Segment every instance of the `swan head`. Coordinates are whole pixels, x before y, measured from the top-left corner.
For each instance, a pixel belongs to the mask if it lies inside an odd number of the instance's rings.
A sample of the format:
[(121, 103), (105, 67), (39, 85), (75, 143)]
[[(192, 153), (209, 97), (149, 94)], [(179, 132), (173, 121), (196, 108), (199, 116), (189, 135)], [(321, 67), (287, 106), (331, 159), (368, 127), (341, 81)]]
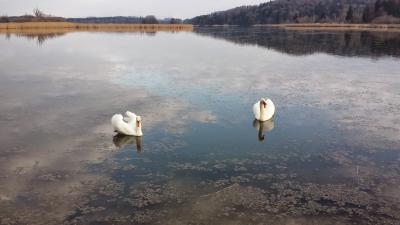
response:
[(141, 118), (142, 117), (138, 116), (136, 118), (136, 126), (139, 127), (140, 127), (141, 123)]
[(260, 98), (260, 104), (262, 104), (264, 108), (267, 106), (267, 102), (266, 102), (265, 98), (261, 97), (263, 98)]
[(136, 116), (136, 135), (134, 136), (141, 136), (143, 135), (141, 125), (141, 118), (140, 116)]

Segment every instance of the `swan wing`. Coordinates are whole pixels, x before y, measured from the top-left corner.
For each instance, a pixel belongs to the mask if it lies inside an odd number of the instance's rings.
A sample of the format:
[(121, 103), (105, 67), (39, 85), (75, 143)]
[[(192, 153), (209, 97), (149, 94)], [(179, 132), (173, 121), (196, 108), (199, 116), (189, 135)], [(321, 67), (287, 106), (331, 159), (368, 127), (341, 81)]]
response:
[(116, 129), (117, 131), (117, 128), (119, 124), (120, 120), (123, 120), (123, 116), (120, 114), (116, 114), (114, 115), (113, 115), (111, 119), (111, 123), (115, 131)]
[(267, 106), (265, 110), (265, 114), (264, 117), (268, 120), (269, 120), (274, 116), (275, 112), (275, 106), (273, 102), (271, 101), (273, 100), (268, 99), (266, 100)]
[(117, 114), (112, 117), (111, 122), (114, 129), (116, 131), (119, 133), (127, 135), (134, 135), (134, 128), (135, 127), (131, 126), (123, 120), (123, 116), (121, 114)]
[(127, 117), (134, 118), (136, 118), (136, 114), (129, 111), (125, 111), (127, 112), (125, 113)]
[(136, 114), (129, 111), (126, 111), (125, 115), (126, 115), (125, 119), (128, 123), (132, 121), (136, 121)]
[(260, 101), (258, 101), (258, 102), (254, 104), (253, 108), (253, 112), (256, 119), (259, 120), (260, 118)]

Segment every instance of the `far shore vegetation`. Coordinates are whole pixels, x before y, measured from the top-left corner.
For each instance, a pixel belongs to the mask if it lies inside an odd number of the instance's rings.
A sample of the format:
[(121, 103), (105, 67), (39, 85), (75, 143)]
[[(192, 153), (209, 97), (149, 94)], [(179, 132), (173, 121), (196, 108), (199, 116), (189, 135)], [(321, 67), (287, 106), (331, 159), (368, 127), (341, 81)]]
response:
[(69, 31), (80, 30), (84, 31), (89, 30), (97, 31), (95, 30), (105, 31), (144, 30), (152, 31), (153, 30), (192, 30), (193, 26), (189, 24), (116, 24), (108, 23), (104, 24), (96, 23), (83, 23), (61, 22), (27, 22), (17, 23), (0, 23), (0, 32), (27, 31), (51, 31), (60, 30)]
[(158, 19), (152, 15), (148, 15), (144, 17), (125, 16), (105, 17), (97, 17), (75, 18), (67, 18), (59, 17), (44, 13), (44, 12), (37, 8), (33, 10), (33, 14), (27, 14), (20, 16), (14, 16), (0, 15), (0, 23), (14, 23), (37, 22), (67, 22), (90, 23), (112, 23), (117, 24), (121, 23), (126, 24), (181, 24), (184, 22), (180, 19), (176, 18), (170, 18)]
[(80, 30), (101, 31), (121, 31), (142, 30), (146, 31), (169, 30), (192, 30), (193, 26), (262, 26), (277, 27), (289, 29), (344, 29), (367, 30), (377, 30), (400, 31), (400, 0), (316, 0), (311, 2), (307, 0), (298, 0), (294, 1), (284, 0), (275, 0), (275, 1), (264, 3), (257, 6), (245, 6), (201, 16), (185, 20), (173, 18), (158, 19), (152, 15), (141, 17), (128, 16), (100, 17), (72, 18), (66, 18), (54, 16), (47, 14), (38, 9), (34, 9), (32, 14), (28, 14), (20, 16), (0, 16), (0, 32), (10, 32), (63, 30), (63, 32)]
[(220, 11), (205, 15), (195, 17), (185, 21), (196, 25), (237, 25), (248, 26), (258, 24), (293, 24), (297, 23), (306, 24), (320, 23), (351, 24), (400, 24), (400, 0), (273, 0), (258, 5), (238, 7), (224, 11)]
[(99, 17), (77, 18), (68, 18), (58, 17), (46, 14), (38, 9), (34, 9), (32, 14), (28, 14), (21, 16), (0, 16), (0, 32), (11, 32), (34, 31), (44, 31), (42, 32), (61, 30), (66, 31), (81, 30), (119, 31), (142, 30), (146, 31), (169, 30), (192, 30), (193, 26), (190, 24), (184, 24), (181, 19), (171, 18), (158, 20), (155, 16), (150, 15), (143, 17)]

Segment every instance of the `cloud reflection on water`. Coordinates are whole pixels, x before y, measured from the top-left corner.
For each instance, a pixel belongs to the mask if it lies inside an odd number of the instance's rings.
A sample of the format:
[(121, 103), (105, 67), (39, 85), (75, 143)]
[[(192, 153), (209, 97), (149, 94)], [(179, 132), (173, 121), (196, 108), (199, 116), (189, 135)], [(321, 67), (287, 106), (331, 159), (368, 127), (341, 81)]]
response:
[[(56, 224), (65, 218), (71, 218), (70, 223), (89, 222), (92, 214), (106, 220), (108, 216), (115, 215), (113, 219), (154, 222), (157, 218), (170, 218), (170, 224), (180, 220), (193, 222), (193, 218), (175, 217), (180, 207), (170, 209), (165, 216), (162, 210), (146, 210), (151, 207), (172, 202), (187, 208), (189, 217), (214, 201), (224, 207), (214, 213), (213, 222), (230, 222), (224, 215), (241, 215), (232, 205), (251, 209), (255, 220), (266, 221), (272, 215), (310, 216), (323, 214), (332, 216), (349, 213), (366, 219), (377, 212), (371, 205), (388, 205), (376, 214), (396, 220), (397, 199), (388, 197), (399, 195), (394, 187), (399, 183), (398, 166), (394, 160), (379, 161), (374, 154), (387, 148), (396, 150), (400, 136), (398, 115), (400, 110), (398, 64), (395, 58), (382, 57), (375, 60), (320, 54), (298, 57), (262, 48), (237, 45), (188, 33), (173, 34), (163, 33), (151, 38), (139, 36), (81, 33), (75, 33), (49, 42), (38, 48), (23, 40), (12, 40), (4, 46), (4, 52), (12, 52), (1, 59), (0, 110), (1, 171), (3, 175), (0, 179), (0, 206), (8, 210), (2, 216), (21, 223)], [(164, 134), (163, 138), (147, 143), (143, 139), (144, 153), (156, 153), (165, 158), (181, 156), (172, 151), (186, 145), (185, 135), (194, 131), (189, 128), (193, 123), (221, 126), (229, 122), (228, 128), (247, 129), (235, 127), (242, 121), (248, 121), (252, 101), (265, 94), (278, 102), (279, 114), (305, 119), (297, 122), (305, 127), (312, 117), (311, 111), (304, 110), (304, 115), (294, 115), (292, 111), (295, 107), (316, 108), (325, 114), (321, 116), (344, 133), (347, 148), (321, 149), (320, 154), (310, 153), (299, 145), (307, 145), (309, 140), (289, 141), (274, 152), (252, 153), (239, 159), (226, 156), (218, 158), (223, 152), (204, 153), (202, 161), (191, 162), (167, 161), (152, 159), (147, 155), (130, 166), (117, 160), (132, 160), (116, 157), (120, 153), (111, 140), (113, 133), (109, 126), (109, 119), (113, 113), (130, 109), (143, 116), (144, 132), (150, 135), (157, 132)], [(136, 209), (137, 213), (114, 212), (113, 203), (121, 208)], [(240, 144), (240, 140), (229, 139), (223, 144)], [(100, 199), (106, 199), (105, 205), (93, 206)], [(351, 207), (345, 208), (345, 204), (358, 204), (364, 208)], [(334, 203), (324, 205), (321, 196)], [(301, 224), (310, 223), (301, 219), (292, 219)], [(318, 222), (332, 219), (312, 217)], [(257, 180), (263, 184), (263, 189), (257, 188)], [(211, 193), (205, 197), (198, 196), (202, 192)], [(292, 218), (286, 218), (278, 223), (284, 224)], [(208, 221), (203, 218), (196, 218), (199, 223)], [(26, 208), (19, 208), (20, 203), (27, 204)], [(281, 129), (278, 125), (270, 135)], [(294, 127), (294, 122), (282, 121)], [(360, 148), (368, 153), (359, 154)], [(15, 215), (6, 213), (19, 210)], [(381, 217), (371, 217), (375, 222)], [(358, 183), (348, 182), (356, 178)], [(224, 148), (217, 142), (215, 147)]]
[[(4, 103), (1, 108), (1, 126), (0, 130), (2, 147), (1, 167), (2, 175), (0, 189), (2, 208), (14, 210), (13, 203), (25, 202), (22, 196), (26, 196), (26, 202), (33, 206), (25, 209), (18, 208), (18, 214), (14, 215), (21, 223), (27, 223), (48, 224), (61, 220), (74, 209), (77, 202), (82, 202), (82, 197), (91, 192), (93, 185), (108, 182), (108, 174), (102, 174), (86, 169), (90, 165), (99, 163), (115, 154), (115, 149), (109, 141), (112, 131), (109, 125), (109, 117), (117, 110), (138, 109), (145, 114), (144, 121), (147, 130), (165, 122), (165, 131), (181, 133), (184, 128), (185, 119), (177, 126), (172, 122), (179, 110), (183, 110), (185, 106), (178, 101), (172, 102), (154, 95), (153, 99), (162, 102), (163, 110), (158, 112), (156, 105), (148, 101), (152, 95), (142, 90), (137, 90), (138, 95), (130, 89), (125, 89), (97, 79), (89, 82), (84, 82), (85, 78), (74, 80), (68, 78), (74, 71), (70, 71), (62, 78), (60, 72), (54, 80), (51, 76), (37, 76), (33, 79), (22, 75), (15, 77), (3, 76), (1, 86), (2, 94), (0, 100)], [(49, 206), (53, 208), (47, 214), (43, 214)], [(92, 71), (97, 74), (105, 71)], [(64, 199), (61, 204), (58, 199)], [(57, 201), (57, 205), (50, 205)], [(11, 215), (2, 215), (7, 217)]]

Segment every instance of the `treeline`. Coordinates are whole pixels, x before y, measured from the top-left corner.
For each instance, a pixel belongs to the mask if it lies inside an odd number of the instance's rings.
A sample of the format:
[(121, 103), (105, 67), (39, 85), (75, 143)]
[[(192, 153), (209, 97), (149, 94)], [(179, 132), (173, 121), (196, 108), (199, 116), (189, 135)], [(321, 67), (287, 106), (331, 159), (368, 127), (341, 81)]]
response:
[(21, 16), (13, 16), (9, 17), (4, 15), (2, 16), (0, 16), (0, 23), (19, 22), (63, 22), (67, 21), (63, 18), (62, 17), (58, 17), (46, 14), (37, 8), (33, 10), (33, 14), (32, 15), (28, 14)]
[(186, 21), (186, 22), (198, 25), (240, 25), (269, 24), (292, 23), (400, 23), (400, 0), (276, 0), (270, 2), (261, 4), (257, 6), (244, 6), (235, 8), (225, 11), (217, 12), (207, 15), (195, 17)]
[(126, 17), (122, 16), (110, 17), (98, 17), (76, 18), (67, 18), (57, 17), (43, 13), (40, 9), (34, 9), (32, 15), (28, 14), (21, 16), (14, 16), (10, 17), (8, 16), (0, 16), (0, 23), (19, 22), (66, 22), (89, 23), (113, 23), (136, 24), (182, 24), (183, 22), (181, 19), (173, 18), (158, 19), (154, 16), (150, 15), (143, 17), (130, 17), (132, 16)]
[(119, 23), (140, 24), (179, 24), (183, 23), (181, 19), (172, 18), (158, 19), (154, 16), (152, 15), (148, 15), (150, 16), (140, 17), (126, 17), (122, 16), (110, 17), (98, 17), (76, 18), (71, 18), (65, 19), (69, 22), (88, 23)]

